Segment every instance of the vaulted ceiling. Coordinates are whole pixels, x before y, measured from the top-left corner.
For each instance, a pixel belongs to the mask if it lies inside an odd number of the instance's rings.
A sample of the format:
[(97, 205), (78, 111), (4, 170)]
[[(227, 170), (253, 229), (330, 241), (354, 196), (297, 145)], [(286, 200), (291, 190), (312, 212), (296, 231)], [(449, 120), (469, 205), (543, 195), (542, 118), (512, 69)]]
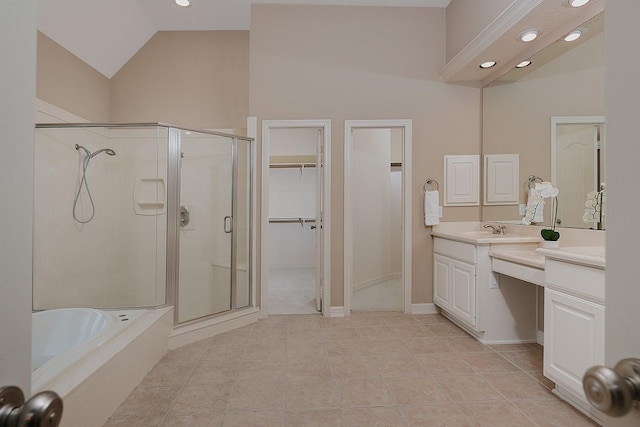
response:
[(38, 0), (38, 29), (46, 35), (107, 77), (111, 78), (157, 31), (176, 30), (248, 30), (250, 26), (250, 9), (252, 3), (337, 5), (350, 6), (440, 7), (446, 7), (451, 0), (191, 0), (192, 5), (187, 8), (178, 7), (173, 0)]

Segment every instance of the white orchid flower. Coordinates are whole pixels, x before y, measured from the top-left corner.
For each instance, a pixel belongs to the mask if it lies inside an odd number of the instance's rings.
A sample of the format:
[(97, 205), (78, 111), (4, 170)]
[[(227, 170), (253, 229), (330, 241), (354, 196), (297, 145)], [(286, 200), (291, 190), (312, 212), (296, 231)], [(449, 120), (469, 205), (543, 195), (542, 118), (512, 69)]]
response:
[(535, 183), (535, 188), (539, 193), (542, 198), (556, 197), (559, 193), (559, 189), (553, 186), (553, 184), (549, 182), (544, 182), (540, 183)]
[(605, 209), (605, 191), (604, 190), (600, 191), (592, 191), (587, 194), (587, 199), (585, 202), (585, 211), (583, 217), (583, 222), (588, 223), (592, 222), (595, 223), (601, 222), (605, 215), (604, 211)]

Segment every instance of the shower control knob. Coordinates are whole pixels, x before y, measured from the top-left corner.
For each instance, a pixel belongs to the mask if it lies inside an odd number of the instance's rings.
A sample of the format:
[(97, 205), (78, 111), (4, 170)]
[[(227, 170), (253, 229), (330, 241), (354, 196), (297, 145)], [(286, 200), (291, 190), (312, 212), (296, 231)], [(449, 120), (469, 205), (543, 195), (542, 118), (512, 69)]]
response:
[(63, 407), (62, 399), (54, 392), (50, 391), (41, 392), (33, 396), (25, 403), (23, 393), (18, 387), (12, 386), (0, 388), (0, 427), (57, 427), (60, 423), (62, 417)]

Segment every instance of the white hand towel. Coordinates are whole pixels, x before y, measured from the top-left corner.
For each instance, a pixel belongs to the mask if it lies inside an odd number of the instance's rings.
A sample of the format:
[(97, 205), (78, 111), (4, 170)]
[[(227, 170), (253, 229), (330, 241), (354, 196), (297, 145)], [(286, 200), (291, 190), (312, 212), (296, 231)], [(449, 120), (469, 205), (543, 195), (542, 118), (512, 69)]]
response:
[(425, 226), (430, 226), (439, 224), (439, 194), (438, 190), (433, 190), (431, 191), (426, 191), (424, 201)]
[(544, 223), (544, 201), (540, 195), (538, 190), (534, 189), (529, 189), (528, 193), (527, 210), (531, 209), (531, 210), (535, 209), (535, 214), (531, 222), (536, 223)]

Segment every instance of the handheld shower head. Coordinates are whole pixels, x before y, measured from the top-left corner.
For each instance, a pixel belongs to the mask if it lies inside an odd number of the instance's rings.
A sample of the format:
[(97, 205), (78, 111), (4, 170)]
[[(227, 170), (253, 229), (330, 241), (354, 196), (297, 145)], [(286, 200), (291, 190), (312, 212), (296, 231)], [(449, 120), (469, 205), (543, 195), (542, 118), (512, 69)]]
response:
[(116, 153), (113, 149), (107, 148), (102, 148), (104, 149), (100, 149), (88, 155), (90, 159), (103, 152), (111, 156), (115, 156), (116, 154)]
[(100, 149), (92, 153), (87, 149), (79, 144), (75, 144), (75, 149), (78, 150), (82, 149), (85, 153), (87, 159), (90, 159), (103, 152), (111, 156), (115, 156), (117, 154), (116, 153), (113, 149), (107, 148)]

